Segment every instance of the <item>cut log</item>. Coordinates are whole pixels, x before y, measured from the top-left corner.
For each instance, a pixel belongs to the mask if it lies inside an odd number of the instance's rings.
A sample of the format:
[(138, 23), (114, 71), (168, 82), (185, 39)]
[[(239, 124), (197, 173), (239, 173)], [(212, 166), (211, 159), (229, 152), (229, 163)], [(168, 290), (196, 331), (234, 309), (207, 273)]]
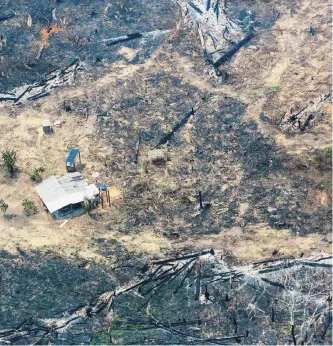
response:
[(10, 14), (5, 14), (1, 15), (0, 13), (0, 22), (2, 22), (12, 18), (15, 17), (15, 13), (8, 13)]
[(44, 92), (28, 97), (27, 100), (31, 101), (36, 100), (38, 99), (49, 95), (49, 92)]
[(184, 116), (182, 120), (175, 125), (171, 131), (161, 138), (157, 145), (156, 144), (156, 148), (160, 147), (160, 146), (165, 144), (174, 136), (175, 132), (176, 132), (186, 124), (191, 116), (195, 114), (193, 107), (192, 106), (192, 110)]
[(140, 33), (131, 33), (133, 34), (128, 34), (128, 35), (113, 39), (112, 41), (106, 43), (106, 45), (110, 46), (117, 45), (115, 44), (126, 42), (135, 39), (141, 38), (144, 36)]
[(255, 36), (254, 32), (250, 32), (245, 38), (237, 43), (229, 50), (226, 53), (213, 63), (213, 65), (216, 69), (217, 68), (221, 65), (229, 60), (234, 55)]
[(177, 257), (172, 259), (168, 259), (160, 261), (155, 261), (151, 263), (154, 265), (161, 264), (165, 264), (171, 262), (179, 261), (192, 258), (196, 258), (207, 254), (211, 254), (214, 255), (214, 251), (212, 248), (211, 250), (207, 250), (200, 253), (192, 254), (180, 257)]

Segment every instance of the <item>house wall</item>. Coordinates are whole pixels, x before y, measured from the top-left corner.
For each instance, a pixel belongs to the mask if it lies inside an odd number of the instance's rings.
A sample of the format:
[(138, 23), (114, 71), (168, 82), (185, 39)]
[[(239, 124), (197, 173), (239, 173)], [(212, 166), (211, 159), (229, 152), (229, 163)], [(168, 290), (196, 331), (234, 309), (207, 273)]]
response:
[(61, 211), (65, 208), (63, 208), (52, 213), (53, 218), (58, 219), (63, 219), (72, 218), (81, 215), (85, 213), (85, 210), (83, 206), (83, 202), (78, 204), (80, 204), (80, 206), (73, 207), (72, 205), (68, 205), (69, 210), (65, 212), (66, 211)]

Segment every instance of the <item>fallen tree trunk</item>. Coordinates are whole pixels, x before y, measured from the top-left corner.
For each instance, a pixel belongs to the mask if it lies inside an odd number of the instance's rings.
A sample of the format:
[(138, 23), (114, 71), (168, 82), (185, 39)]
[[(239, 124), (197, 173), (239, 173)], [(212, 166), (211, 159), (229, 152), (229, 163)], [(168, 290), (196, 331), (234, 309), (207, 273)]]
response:
[(8, 14), (0, 15), (0, 22), (2, 22), (12, 18), (15, 17), (15, 13), (10, 13)]
[(157, 148), (165, 144), (174, 136), (175, 132), (176, 132), (186, 124), (191, 116), (195, 114), (193, 107), (192, 106), (192, 110), (184, 116), (184, 117), (181, 121), (177, 123), (169, 133), (162, 137), (158, 143), (155, 148)]
[(221, 65), (226, 62), (232, 57), (245, 45), (255, 36), (254, 32), (251, 32), (242, 40), (237, 43), (229, 50), (226, 53), (213, 63), (213, 65), (216, 69), (217, 68)]
[(104, 43), (109, 46), (115, 45), (119, 43), (121, 43), (135, 39), (143, 38), (151, 36), (153, 37), (156, 36), (168, 33), (172, 31), (168, 29), (164, 30), (156, 30), (148, 32), (138, 33), (140, 32), (128, 34), (126, 35), (113, 38), (109, 38), (103, 39), (99, 41), (91, 42), (90, 44), (100, 43)]
[(31, 101), (36, 100), (38, 99), (49, 95), (49, 92), (42, 92), (44, 93), (39, 93), (35, 95), (28, 97), (27, 100)]
[(15, 101), (16, 99), (15, 95), (13, 98), (13, 96), (9, 96), (7, 97), (0, 97), (0, 102), (3, 101)]
[[(163, 281), (153, 288), (156, 292), (148, 299), (148, 303), (157, 292), (161, 288), (184, 272), (186, 268), (188, 269), (181, 281), (182, 284), (193, 267), (188, 267), (198, 259), (203, 263), (209, 263), (213, 264), (214, 271), (223, 271), (212, 275), (222, 274), (217, 280), (226, 282), (233, 278), (242, 277), (244, 282), (258, 290), (265, 292), (265, 285), (263, 289), (255, 283), (259, 281), (263, 284), (277, 286), (276, 282), (266, 278), (258, 266), (258, 262), (242, 266), (238, 266), (229, 268), (226, 263), (220, 260), (220, 256), (215, 254), (214, 250), (207, 250), (200, 253), (191, 254), (176, 258), (152, 262), (151, 265), (152, 272), (144, 279), (136, 283), (110, 291), (103, 292), (96, 300), (85, 307), (78, 308), (65, 317), (33, 320), (32, 318), (29, 319), (15, 329), (0, 330), (0, 343), (11, 344), (19, 340), (33, 337), (38, 333), (43, 333), (43, 335), (49, 335), (54, 329), (60, 335), (78, 323), (83, 323), (99, 314), (105, 309), (110, 310), (116, 297), (120, 296), (130, 291), (137, 289), (153, 280), (156, 274)], [(325, 257), (314, 259), (281, 259), (269, 267), (284, 271), (290, 270), (290, 264), (297, 265), (301, 267), (315, 263), (318, 264), (332, 265), (332, 257)], [(197, 341), (203, 343), (215, 343), (219, 344), (231, 339), (246, 337), (246, 335), (204, 339), (199, 337), (183, 333), (158, 322), (152, 322), (157, 326), (183, 337), (192, 338), (189, 342)], [(174, 265), (170, 271), (170, 276), (166, 275), (166, 270), (163, 274), (158, 274), (163, 266), (169, 266), (171, 262), (185, 261), (181, 267), (176, 269)], [(194, 278), (194, 283), (199, 283), (207, 286), (208, 282), (203, 282), (205, 276), (200, 274), (200, 279)], [(328, 320), (325, 326), (330, 324), (331, 320)], [(266, 292), (270, 297), (275, 297)], [(282, 285), (277, 285), (282, 289)], [(325, 336), (326, 332), (321, 335)], [(153, 267), (157, 264), (157, 268)], [(229, 273), (229, 277), (225, 276)], [(304, 296), (307, 297), (305, 292)]]
[(111, 41), (106, 43), (106, 45), (110, 46), (129, 41), (135, 39), (141, 38), (144, 36), (140, 33), (132, 33), (134, 34), (129, 34), (125, 36), (117, 38)]

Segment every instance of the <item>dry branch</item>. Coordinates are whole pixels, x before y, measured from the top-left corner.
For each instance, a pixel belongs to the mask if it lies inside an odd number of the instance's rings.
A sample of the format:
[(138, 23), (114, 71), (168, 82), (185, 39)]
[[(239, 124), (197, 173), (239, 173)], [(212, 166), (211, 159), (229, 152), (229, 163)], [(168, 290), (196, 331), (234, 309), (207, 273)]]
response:
[(180, 257), (173, 258), (159, 261), (153, 261), (152, 263), (153, 265), (162, 264), (166, 264), (170, 262), (172, 262), (179, 261), (196, 257), (197, 258), (204, 255), (210, 254), (214, 254), (214, 250), (212, 248), (211, 250), (207, 250), (200, 253), (193, 254), (187, 255)]
[(284, 114), (278, 124), (279, 128), (283, 131), (289, 131), (291, 130), (303, 132), (309, 128), (312, 122), (315, 118), (317, 112), (319, 111), (321, 104), (331, 96), (330, 91), (321, 95), (314, 100), (297, 111), (296, 112), (292, 109), (288, 112)]

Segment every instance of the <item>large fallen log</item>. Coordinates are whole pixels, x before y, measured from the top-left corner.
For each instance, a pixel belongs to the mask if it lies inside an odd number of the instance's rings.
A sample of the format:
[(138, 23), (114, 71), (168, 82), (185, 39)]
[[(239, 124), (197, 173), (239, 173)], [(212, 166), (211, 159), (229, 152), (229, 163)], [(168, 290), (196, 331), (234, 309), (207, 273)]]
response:
[(255, 36), (254, 32), (250, 32), (244, 39), (240, 41), (233, 45), (234, 46), (220, 57), (220, 58), (216, 60), (213, 64), (214, 67), (217, 68), (221, 65), (226, 62), (231, 58), (244, 46)]
[(10, 14), (5, 14), (1, 15), (0, 13), (0, 22), (2, 22), (12, 18), (15, 17), (15, 13), (8, 13)]
[(49, 95), (49, 92), (41, 92), (43, 93), (39, 93), (35, 95), (28, 97), (27, 96), (27, 100), (31, 101), (36, 100)]
[(0, 96), (0, 102), (3, 101), (15, 101), (16, 99), (16, 97), (14, 96), (8, 96), (6, 97)]
[(172, 130), (161, 138), (156, 146), (156, 148), (158, 148), (162, 145), (166, 144), (174, 135), (174, 134), (186, 124), (192, 115), (196, 114), (192, 106), (192, 110), (184, 116), (182, 120), (177, 123), (172, 129)]
[(135, 33), (131, 33), (126, 35), (121, 36), (112, 38), (106, 38), (98, 41), (90, 42), (90, 44), (100, 43), (104, 43), (108, 46), (112, 46), (121, 43), (136, 39), (144, 38), (149, 37), (154, 37), (172, 32), (168, 29), (165, 30), (156, 30), (148, 32), (139, 33), (139, 32)]
[(132, 33), (134, 34), (129, 34), (125, 36), (120, 37), (106, 43), (106, 45), (110, 46), (129, 41), (135, 39), (141, 38), (143, 37), (141, 33)]

